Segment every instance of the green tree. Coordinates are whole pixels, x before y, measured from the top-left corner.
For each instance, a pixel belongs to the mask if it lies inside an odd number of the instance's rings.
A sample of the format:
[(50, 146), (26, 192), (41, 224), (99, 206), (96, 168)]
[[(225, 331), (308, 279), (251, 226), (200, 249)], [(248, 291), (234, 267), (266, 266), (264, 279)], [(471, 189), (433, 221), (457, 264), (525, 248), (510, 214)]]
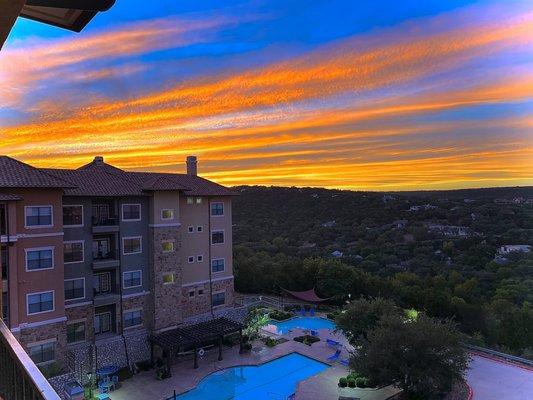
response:
[(361, 341), (361, 346), (351, 359), (351, 367), (369, 379), (374, 385), (395, 384), (404, 390), (409, 399), (440, 399), (444, 394), (449, 392), (456, 381), (462, 379), (468, 363), (468, 356), (460, 342), (461, 337), (456, 328), (455, 324), (449, 320), (442, 321), (420, 314), (416, 320), (408, 320), (400, 316), (388, 316), (381, 319), (375, 328), (366, 333), (367, 338)]

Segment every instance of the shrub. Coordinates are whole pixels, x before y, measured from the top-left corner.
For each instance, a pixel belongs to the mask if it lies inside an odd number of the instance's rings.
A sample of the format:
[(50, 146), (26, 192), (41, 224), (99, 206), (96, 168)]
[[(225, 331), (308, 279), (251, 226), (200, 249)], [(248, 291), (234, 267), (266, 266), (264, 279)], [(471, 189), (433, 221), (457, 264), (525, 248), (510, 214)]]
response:
[(368, 379), (363, 377), (359, 377), (355, 380), (357, 387), (361, 388), (365, 388), (368, 387)]
[(243, 350), (247, 352), (251, 351), (252, 348), (252, 344), (249, 342), (243, 344)]
[(118, 374), (120, 382), (121, 381), (131, 378), (133, 375), (129, 367), (124, 367), (120, 369), (119, 368)]
[(357, 372), (353, 372), (349, 374), (348, 377), (349, 378), (356, 379), (360, 376)]
[(286, 320), (292, 317), (292, 314), (288, 312), (276, 310), (274, 310), (269, 313), (269, 317), (278, 321), (281, 321)]
[(347, 378), (348, 386), (351, 388), (355, 388), (356, 386), (356, 379), (350, 378), (348, 380)]
[(267, 337), (265, 341), (266, 346), (271, 347), (273, 347), (277, 345), (277, 340), (271, 337)]
[(299, 336), (294, 338), (295, 341), (305, 344), (309, 346), (310, 346), (314, 343), (320, 341), (320, 338), (309, 335), (305, 335), (303, 336)]
[(343, 377), (342, 376), (339, 380), (339, 384), (338, 384), (339, 386), (344, 388), (347, 387), (347, 378)]

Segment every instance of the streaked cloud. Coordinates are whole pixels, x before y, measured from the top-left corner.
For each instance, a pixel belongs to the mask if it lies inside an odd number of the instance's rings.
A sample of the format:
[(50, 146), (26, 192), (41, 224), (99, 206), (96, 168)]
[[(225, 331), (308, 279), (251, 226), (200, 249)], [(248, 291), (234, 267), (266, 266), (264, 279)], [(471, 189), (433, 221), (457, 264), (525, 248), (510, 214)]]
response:
[[(367, 189), (404, 189), (533, 184), (533, 129), (527, 110), (533, 102), (533, 77), (530, 61), (511, 62), (516, 53), (533, 55), (533, 12), (505, 13), (498, 19), (477, 20), (468, 17), (475, 14), (471, 9), (405, 24), (328, 43), (301, 55), (253, 68), (238, 68), (180, 81), (174, 85), (154, 88), (132, 96), (101, 95), (87, 98), (80, 104), (48, 98), (29, 105), (33, 85), (44, 85), (67, 68), (77, 66), (67, 79), (71, 82), (96, 82), (154, 72), (153, 66), (142, 62), (124, 62), (123, 57), (213, 40), (219, 30), (247, 19), (227, 16), (177, 23), (176, 19), (143, 22), (73, 40), (36, 44), (6, 53), (22, 65), (21, 69), (6, 68), (1, 77), (8, 83), (0, 96), (6, 106), (25, 107), (32, 114), (25, 120), (2, 127), (0, 151), (42, 166), (74, 167), (88, 161), (97, 152), (123, 168), (168, 171), (181, 170), (185, 154), (199, 154), (204, 175), (226, 184), (260, 184), (303, 185)], [(496, 117), (477, 113), (482, 107), (502, 107), (512, 105), (523, 111), (518, 116)], [(471, 117), (440, 121), (437, 117), (451, 110), (471, 112)], [(103, 59), (117, 60), (116, 64), (94, 67), (93, 62)], [(37, 67), (24, 67), (40, 60)]]

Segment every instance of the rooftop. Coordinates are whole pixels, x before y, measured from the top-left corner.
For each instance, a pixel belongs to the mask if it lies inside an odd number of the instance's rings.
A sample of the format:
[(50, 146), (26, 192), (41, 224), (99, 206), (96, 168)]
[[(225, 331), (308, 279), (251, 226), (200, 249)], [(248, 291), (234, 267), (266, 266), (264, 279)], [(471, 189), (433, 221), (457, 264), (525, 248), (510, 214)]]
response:
[(76, 169), (62, 169), (36, 168), (7, 156), (0, 156), (0, 187), (24, 187), (63, 188), (66, 196), (101, 196), (105, 197), (122, 196), (142, 196), (147, 195), (152, 191), (182, 191), (185, 195), (198, 196), (226, 196), (237, 195), (233, 190), (198, 176), (189, 174), (138, 172), (128, 172), (105, 162), (103, 157), (97, 157), (91, 162)]

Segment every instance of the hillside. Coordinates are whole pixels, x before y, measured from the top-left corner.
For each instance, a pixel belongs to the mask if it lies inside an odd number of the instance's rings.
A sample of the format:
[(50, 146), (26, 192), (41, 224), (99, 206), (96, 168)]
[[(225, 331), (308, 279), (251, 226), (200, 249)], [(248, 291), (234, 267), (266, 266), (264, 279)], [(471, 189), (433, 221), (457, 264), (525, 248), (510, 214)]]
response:
[(528, 356), (527, 345), (533, 342), (533, 317), (530, 305), (533, 301), (533, 254), (515, 253), (496, 257), (499, 246), (513, 244), (533, 245), (533, 203), (533, 188), (501, 188), (446, 191), (386, 193), (360, 192), (307, 188), (255, 187), (237, 187), (241, 194), (234, 201), (234, 230), (236, 285), (238, 290), (256, 292), (278, 292), (280, 286), (296, 289), (306, 289), (315, 285), (323, 296), (333, 296), (339, 302), (346, 301), (347, 294), (391, 297), (405, 306), (423, 309), (435, 316), (455, 318), (466, 332), (477, 337), (480, 342)]

